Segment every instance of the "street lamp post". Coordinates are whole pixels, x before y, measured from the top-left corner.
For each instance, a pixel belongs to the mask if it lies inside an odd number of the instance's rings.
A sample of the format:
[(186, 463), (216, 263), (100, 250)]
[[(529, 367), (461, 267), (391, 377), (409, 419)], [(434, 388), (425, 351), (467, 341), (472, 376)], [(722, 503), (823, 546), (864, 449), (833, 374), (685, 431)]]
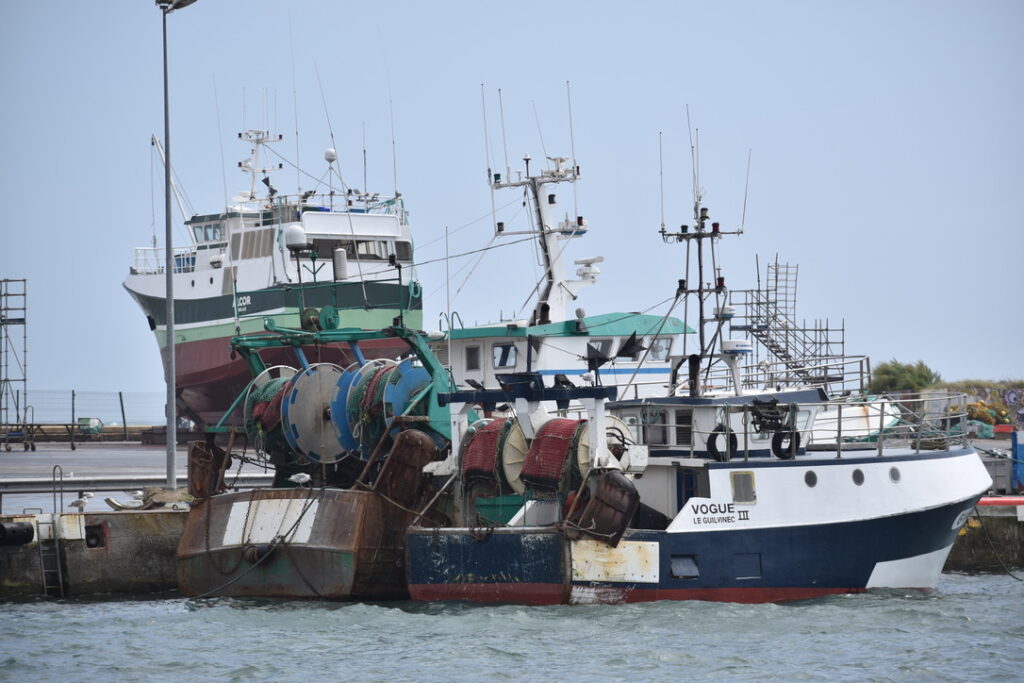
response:
[(174, 321), (174, 303), (173, 286), (174, 258), (172, 242), (171, 185), (171, 151), (169, 117), (167, 38), (167, 15), (193, 3), (197, 0), (155, 0), (162, 13), (164, 120), (165, 192), (165, 286), (166, 308), (166, 340), (165, 351), (167, 355), (166, 370), (167, 403), (166, 408), (166, 459), (167, 489), (177, 489), (177, 484), (175, 460), (176, 452), (176, 436), (177, 428)]

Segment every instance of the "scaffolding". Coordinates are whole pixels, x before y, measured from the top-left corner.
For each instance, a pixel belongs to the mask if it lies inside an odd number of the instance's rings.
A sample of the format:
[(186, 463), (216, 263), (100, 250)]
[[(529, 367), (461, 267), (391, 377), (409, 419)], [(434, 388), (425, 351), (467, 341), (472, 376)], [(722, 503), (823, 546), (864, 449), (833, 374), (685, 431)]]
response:
[(28, 422), (27, 375), (27, 293), (26, 279), (0, 279), (0, 426), (2, 443), (9, 449), (10, 440), (24, 441), (24, 425)]
[(754, 344), (753, 362), (758, 365), (781, 365), (790, 373), (802, 381), (826, 384), (843, 381), (841, 376), (832, 376), (824, 369), (834, 365), (833, 361), (845, 358), (845, 320), (837, 324), (827, 319), (797, 320), (796, 313), (797, 282), (799, 266), (779, 263), (777, 256), (774, 262), (766, 265), (763, 283), (759, 265), (756, 289), (730, 291), (728, 303), (736, 309), (730, 325), (730, 332), (744, 332)]

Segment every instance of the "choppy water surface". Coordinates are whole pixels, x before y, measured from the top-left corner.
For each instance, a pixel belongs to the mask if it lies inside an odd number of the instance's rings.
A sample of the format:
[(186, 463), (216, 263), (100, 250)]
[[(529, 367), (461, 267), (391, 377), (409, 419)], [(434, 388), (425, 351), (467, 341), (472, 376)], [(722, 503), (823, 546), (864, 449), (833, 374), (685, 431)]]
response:
[(533, 608), (455, 604), (352, 604), (219, 599), (201, 600), (73, 601), (0, 604), (0, 679), (23, 681), (102, 677), (108, 680), (216, 677), (225, 680), (452, 680), (579, 680), (865, 680), (1013, 680), (1024, 670), (1024, 585), (1005, 576), (945, 575), (935, 595), (893, 593), (842, 596), (782, 605), (739, 605), (693, 602)]

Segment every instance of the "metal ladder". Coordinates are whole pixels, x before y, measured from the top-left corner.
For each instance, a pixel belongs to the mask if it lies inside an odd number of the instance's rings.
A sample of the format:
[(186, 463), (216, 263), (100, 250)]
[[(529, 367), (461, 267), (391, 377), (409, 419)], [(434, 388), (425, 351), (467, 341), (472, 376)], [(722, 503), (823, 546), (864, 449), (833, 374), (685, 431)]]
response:
[(64, 492), (63, 477), (63, 471), (61, 465), (54, 465), (52, 472), (53, 513), (48, 520), (41, 519), (42, 515), (37, 515), (37, 536), (43, 591), (47, 597), (64, 598), (64, 585), (61, 562), (57, 520), (63, 509)]
[(59, 538), (57, 532), (56, 515), (51, 516), (48, 520), (42, 520), (41, 515), (37, 517), (37, 533), (43, 591), (46, 596), (53, 598), (64, 598), (64, 587), (61, 563)]

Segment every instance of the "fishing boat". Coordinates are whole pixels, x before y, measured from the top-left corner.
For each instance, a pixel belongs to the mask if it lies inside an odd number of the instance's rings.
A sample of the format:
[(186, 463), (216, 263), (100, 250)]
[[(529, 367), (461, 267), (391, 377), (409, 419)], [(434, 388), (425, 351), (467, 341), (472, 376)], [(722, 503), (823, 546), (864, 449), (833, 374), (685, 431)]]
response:
[(583, 291), (598, 283), (603, 256), (575, 258), (575, 279), (565, 273), (570, 245), (586, 235), (590, 227), (584, 217), (562, 212), (558, 198), (559, 189), (579, 182), (581, 167), (567, 157), (548, 157), (546, 167), (531, 170), (531, 156), (523, 155), (524, 167), (513, 180), (488, 169), (490, 192), (522, 193), (527, 212), (513, 224), (494, 216), (494, 238), (533, 241), (542, 273), (527, 297), (534, 302), (529, 316), (466, 327), (457, 311), (442, 313), (443, 338), (431, 343), (431, 347), (459, 383), (477, 387), (495, 387), (495, 373), (536, 372), (550, 380), (580, 384), (594, 383), (594, 364), (602, 365), (601, 381), (638, 397), (665, 394), (672, 371), (672, 354), (682, 346), (682, 336), (692, 331), (678, 317), (621, 311), (589, 315), (577, 302)]
[[(438, 499), (426, 467), (447, 454), (450, 425), (447, 409), (440, 408), (436, 394), (453, 388), (446, 373), (427, 348), (425, 338), (397, 321), (382, 330), (368, 331), (340, 328), (337, 310), (327, 305), (316, 310), (317, 321), (302, 328), (282, 328), (271, 318), (265, 318), (265, 332), (233, 337), (231, 346), (250, 370), (252, 379), (229, 410), (241, 410), (248, 446), (241, 453), (233, 448), (237, 430), (227, 425), (227, 414), (208, 431), (228, 433), (226, 450), (205, 441), (191, 444), (189, 456), (189, 490), (193, 500), (176, 553), (179, 591), (189, 596), (349, 599), (406, 599), (404, 532), (415, 519), (445, 514), (433, 504)], [(229, 473), (232, 460), (252, 460), (276, 472), (271, 488), (231, 491)], [(308, 361), (308, 349), (343, 344), (357, 360), (345, 368), (329, 363)], [(361, 348), (383, 337), (403, 345), (406, 357), (400, 361), (366, 359)], [(265, 359), (286, 348), (292, 355), (292, 365), (268, 365)]]
[[(176, 386), (180, 410), (199, 424), (214, 424), (250, 379), (248, 367), (229, 346), (233, 336), (262, 332), (263, 318), (270, 318), (283, 327), (299, 328), (303, 310), (330, 306), (337, 310), (344, 328), (382, 329), (401, 312), (411, 327), (423, 327), (421, 290), (414, 277), (399, 282), (400, 266), (411, 272), (413, 244), (402, 195), (384, 196), (354, 189), (343, 182), (333, 148), (325, 151), (326, 171), (314, 189), (291, 195), (277, 192), (270, 175), (282, 165), (269, 163), (273, 144), (283, 139), (264, 130), (246, 130), (237, 136), (249, 146), (250, 156), (238, 166), (248, 177), (248, 188), (235, 196), (225, 211), (201, 215), (188, 210), (176, 185), (175, 192), (191, 245), (173, 248), (173, 272)], [(139, 305), (159, 346), (167, 370), (165, 250), (154, 246), (138, 248), (124, 286)], [(361, 351), (369, 358), (391, 358), (404, 350), (394, 339), (366, 340)], [(347, 365), (355, 360), (342, 345), (317, 347), (317, 359)], [(285, 232), (299, 227), (308, 238), (310, 249), (288, 251), (285, 245)], [(285, 363), (289, 357), (279, 351), (278, 360)]]
[[(452, 392), (439, 397), (466, 420), (452, 430), (455, 524), (444, 528), (423, 523), (410, 527), (407, 540), (409, 593), (416, 600), (460, 600), (528, 604), (601, 603), (692, 599), (749, 602), (792, 600), (881, 588), (933, 590), (959, 529), (991, 481), (976, 452), (957, 429), (956, 396), (906, 396), (873, 404), (883, 421), (898, 415), (898, 423), (879, 430), (869, 420), (847, 419), (855, 407), (832, 402), (821, 384), (754, 386), (744, 379), (742, 359), (752, 352), (751, 340), (725, 338), (731, 316), (721, 270), (707, 278), (702, 264), (726, 234), (696, 195), (693, 225), (659, 232), (666, 243), (686, 244), (688, 257), (696, 258), (696, 281), (680, 281), (677, 295), (693, 299), (699, 336), (697, 348), (682, 357), (663, 397), (619, 397), (615, 387), (547, 387), (538, 373), (498, 376), (500, 389)], [(481, 492), (497, 494), (507, 491), (521, 493), (525, 502), (505, 525), (483, 517), (475, 508)], [(475, 406), (487, 411), (501, 401), (514, 405), (514, 416), (470, 421)], [(816, 417), (828, 409), (836, 414), (830, 429), (817, 428)], [(561, 391), (555, 415), (544, 408), (555, 396)]]

